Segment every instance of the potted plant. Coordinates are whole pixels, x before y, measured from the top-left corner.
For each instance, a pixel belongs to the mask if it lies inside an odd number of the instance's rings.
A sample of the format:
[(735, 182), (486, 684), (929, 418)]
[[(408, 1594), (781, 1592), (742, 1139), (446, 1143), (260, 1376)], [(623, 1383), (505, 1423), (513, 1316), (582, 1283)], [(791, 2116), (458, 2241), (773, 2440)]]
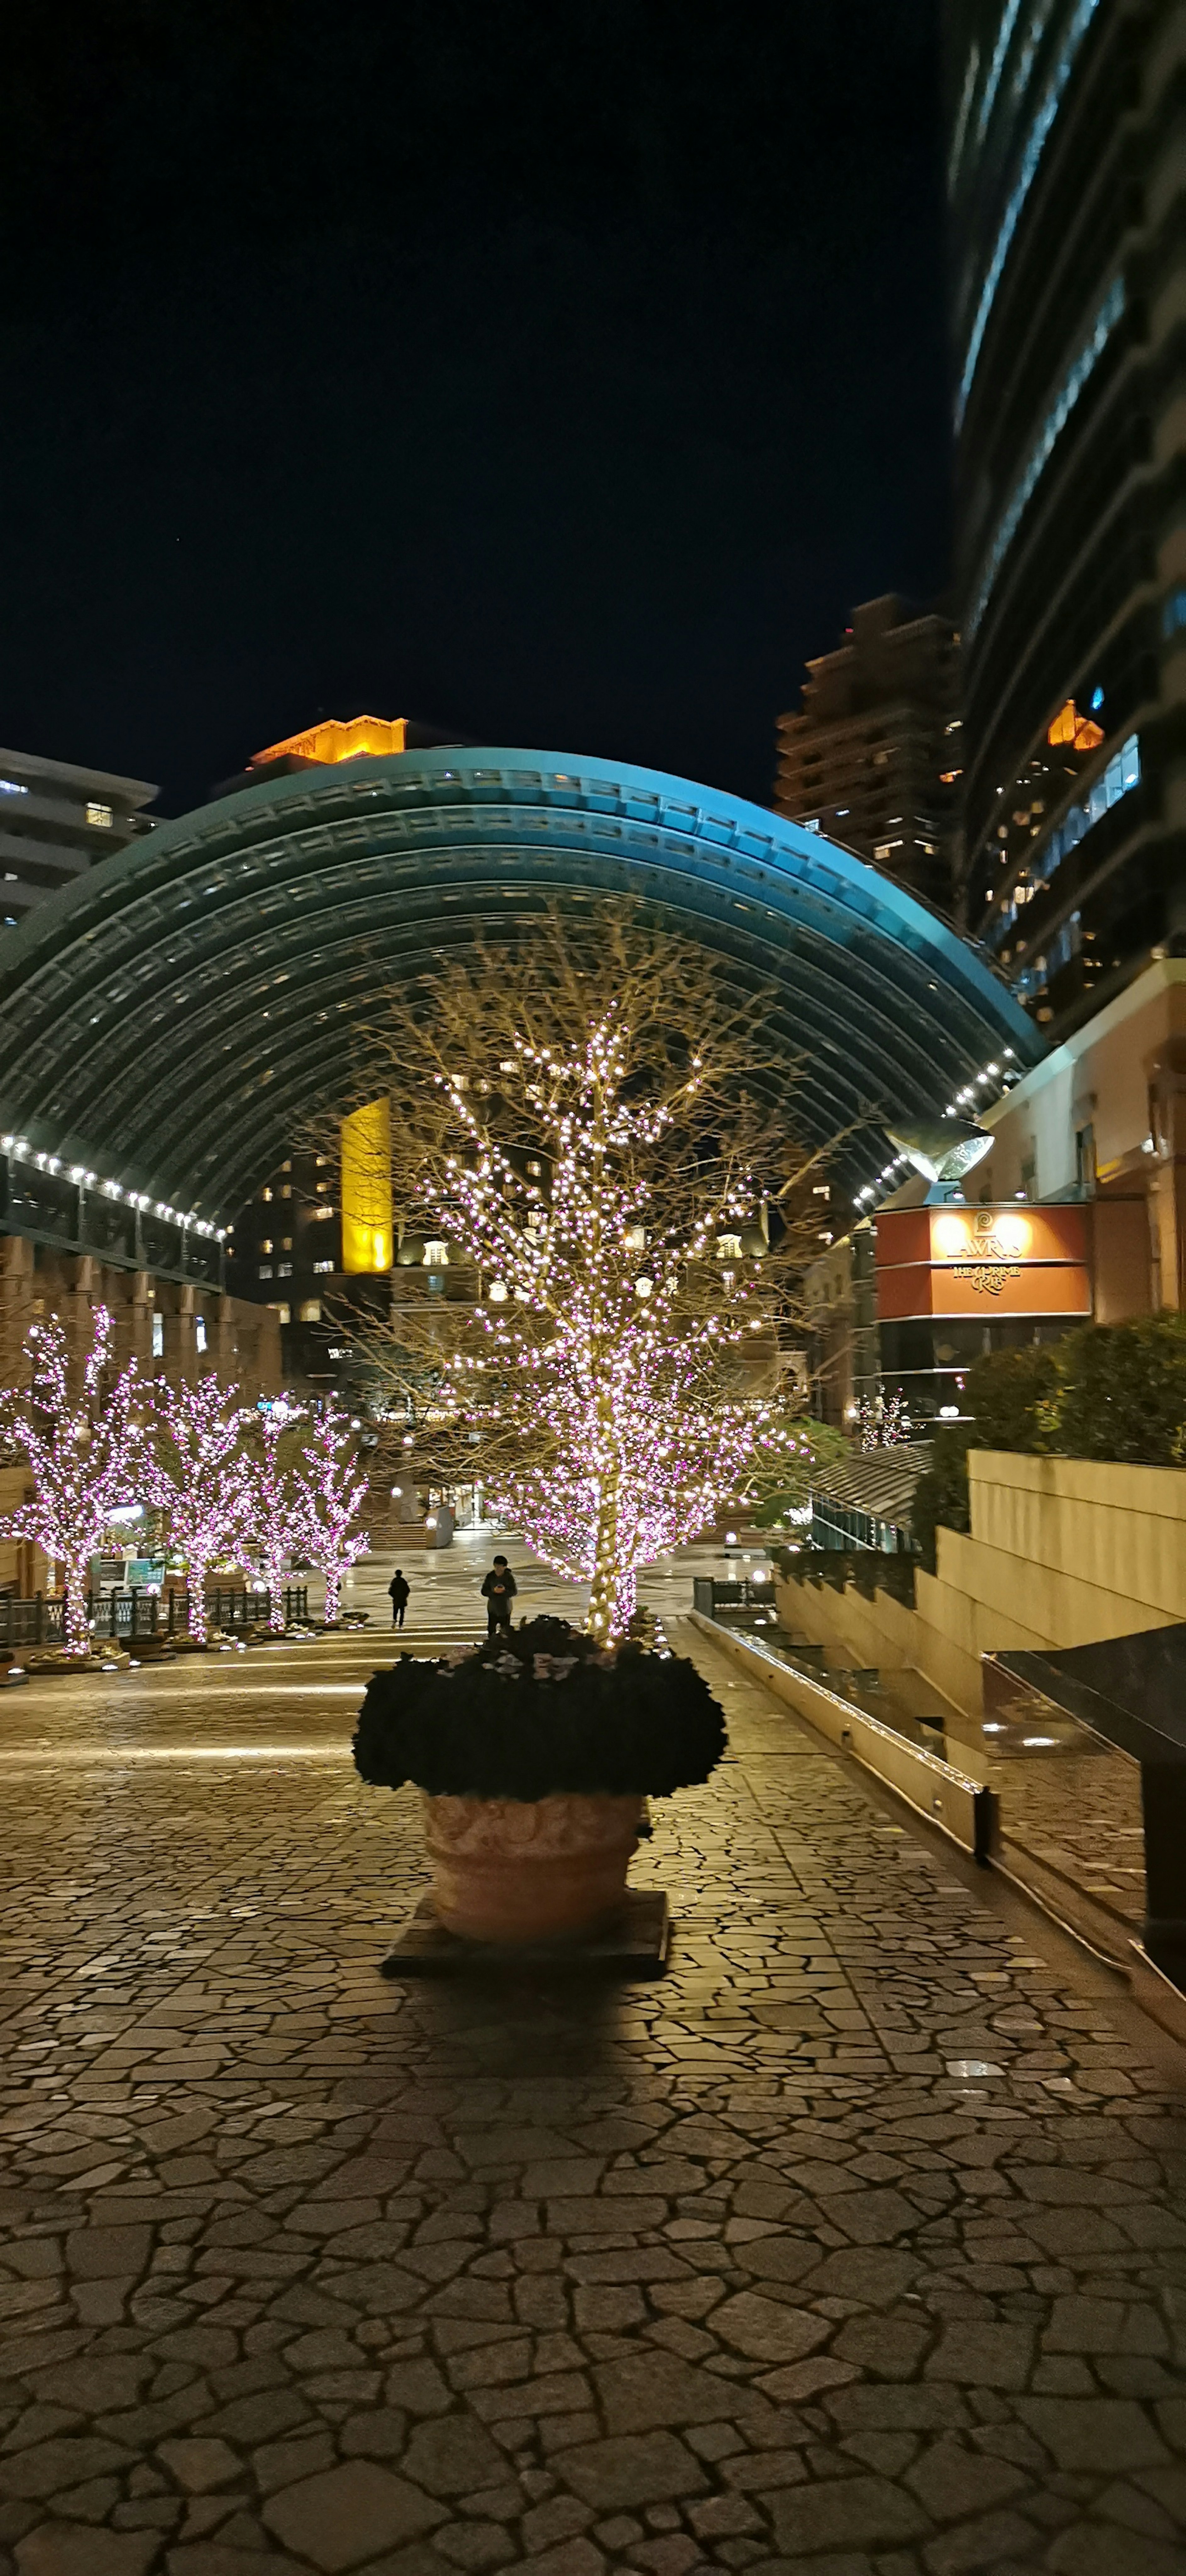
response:
[(362, 1778), (392, 1788), (411, 1782), (422, 1791), (436, 1918), (445, 1929), (466, 1939), (512, 1944), (579, 1936), (612, 1919), (624, 1902), (627, 1865), (638, 1840), (644, 1800), (706, 1780), (726, 1747), (723, 1713), (692, 1662), (629, 1640), (608, 1649), (559, 1618), (540, 1616), (458, 1655), (422, 1660), (407, 1654), (371, 1679), (352, 1748)]

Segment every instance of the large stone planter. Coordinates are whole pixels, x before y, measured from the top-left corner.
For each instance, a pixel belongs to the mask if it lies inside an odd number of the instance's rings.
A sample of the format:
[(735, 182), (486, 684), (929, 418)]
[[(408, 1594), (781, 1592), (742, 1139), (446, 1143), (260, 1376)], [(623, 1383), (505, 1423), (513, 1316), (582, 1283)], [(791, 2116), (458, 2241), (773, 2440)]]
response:
[(626, 1870), (637, 1843), (641, 1811), (640, 1798), (558, 1794), (533, 1802), (453, 1796), (424, 1796), (426, 1842), (432, 1869), (432, 1896), (437, 1919), (450, 1933), (476, 1941), (524, 1944), (579, 1936), (610, 1920), (626, 1901)]

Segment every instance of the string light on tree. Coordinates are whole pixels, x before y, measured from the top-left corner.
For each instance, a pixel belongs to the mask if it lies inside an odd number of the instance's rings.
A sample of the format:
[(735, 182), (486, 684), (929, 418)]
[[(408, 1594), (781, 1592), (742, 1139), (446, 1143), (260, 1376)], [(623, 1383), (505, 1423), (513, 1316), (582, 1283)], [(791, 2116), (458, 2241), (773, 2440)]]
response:
[[(448, 1238), (491, 1286), (472, 1306), (405, 1307), (371, 1343), (390, 1390), (415, 1406), (419, 1446), (442, 1480), (477, 1446), (489, 1508), (561, 1572), (590, 1582), (589, 1628), (607, 1641), (622, 1633), (633, 1610), (638, 1569), (693, 1537), (798, 1451), (797, 1400), (781, 1381), (777, 1327), (786, 1309), (785, 1269), (770, 1254), (764, 1206), (782, 1195), (776, 1150), (740, 1083), (738, 1068), (755, 1059), (721, 1023), (721, 1004), (674, 942), (645, 942), (573, 967), (570, 933), (554, 927), (522, 974), (513, 961), (440, 997), (435, 1124), (411, 1086), (393, 1101), (392, 1134), (405, 1135), (424, 1237)], [(420, 1084), (433, 1037), (422, 1016), (416, 1032)]]
[(80, 1371), (72, 1362), (66, 1332), (56, 1316), (30, 1326), (24, 1346), (29, 1386), (0, 1395), (0, 1432), (5, 1446), (26, 1459), (32, 1479), (33, 1495), (0, 1521), (1, 1536), (35, 1542), (64, 1576), (64, 1648), (73, 1657), (90, 1650), (88, 1602), (90, 1561), (110, 1543), (111, 1524), (148, 1481), (149, 1463), (145, 1422), (150, 1400), (133, 1361), (111, 1380), (112, 1315), (101, 1305), (94, 1310), (91, 1343)]
[(317, 1416), (293, 1473), (293, 1516), (300, 1549), (325, 1576), (324, 1621), (331, 1626), (339, 1620), (341, 1585), (346, 1571), (366, 1549), (368, 1541), (359, 1519), (369, 1483), (356, 1461), (351, 1419), (329, 1404)]
[(207, 1642), (205, 1586), (209, 1566), (242, 1536), (250, 1517), (251, 1477), (242, 1435), (255, 1416), (236, 1401), (237, 1386), (224, 1387), (211, 1371), (193, 1384), (158, 1381), (154, 1390), (155, 1435), (150, 1458), (150, 1499), (165, 1514), (170, 1542), (186, 1562), (189, 1603), (189, 1635), (200, 1644)]
[(290, 1465), (281, 1456), (281, 1444), (287, 1433), (306, 1417), (306, 1409), (282, 1394), (269, 1402), (253, 1418), (254, 1447), (249, 1456), (249, 1478), (244, 1527), (261, 1552), (270, 1597), (269, 1626), (273, 1633), (282, 1634), (285, 1623), (284, 1600), (285, 1578), (292, 1553), (301, 1547), (302, 1527)]

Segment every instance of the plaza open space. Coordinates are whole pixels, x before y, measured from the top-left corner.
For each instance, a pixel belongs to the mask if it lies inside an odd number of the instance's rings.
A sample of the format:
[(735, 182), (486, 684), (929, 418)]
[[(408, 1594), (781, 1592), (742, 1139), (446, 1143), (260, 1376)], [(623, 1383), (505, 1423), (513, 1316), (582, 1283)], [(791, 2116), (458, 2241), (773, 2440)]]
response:
[[(363, 1787), (348, 1754), (361, 1688), (391, 1641), (371, 1631), (118, 1675), (41, 1681), (4, 1699), (3, 2319), (0, 2565), (23, 2576), (423, 2576), (527, 2564), (546, 2576), (727, 2567), (827, 2576), (951, 2576), (964, 2568), (1171, 2576), (1186, 2564), (1186, 2056), (1130, 2005), (1120, 1982), (904, 1810), (677, 1619), (686, 1568), (656, 1583), (675, 1641), (698, 1655), (729, 1713), (730, 1756), (705, 1788), (660, 1805), (631, 1879), (667, 1888), (676, 1924), (667, 1976), (624, 1984), (580, 1977), (383, 1981), (377, 1967), (424, 1881), (416, 1797)], [(415, 1588), (407, 1643), (422, 1651), (474, 1631), (475, 1557), (461, 1548)], [(512, 1549), (528, 1605), (563, 1606), (562, 1587)]]

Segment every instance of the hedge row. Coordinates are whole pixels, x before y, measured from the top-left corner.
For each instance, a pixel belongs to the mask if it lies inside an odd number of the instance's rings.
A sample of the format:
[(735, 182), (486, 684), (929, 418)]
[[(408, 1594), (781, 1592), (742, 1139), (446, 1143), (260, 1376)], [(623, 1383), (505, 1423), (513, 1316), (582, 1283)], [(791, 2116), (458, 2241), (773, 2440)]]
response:
[(936, 1570), (936, 1528), (969, 1529), (967, 1451), (974, 1447), (1162, 1466), (1186, 1463), (1186, 1318), (1173, 1315), (1114, 1326), (1085, 1326), (1058, 1343), (993, 1354), (975, 1363), (968, 1373), (966, 1393), (973, 1418), (971, 1426), (935, 1432), (931, 1466), (915, 1490), (912, 1532), (926, 1567)]

